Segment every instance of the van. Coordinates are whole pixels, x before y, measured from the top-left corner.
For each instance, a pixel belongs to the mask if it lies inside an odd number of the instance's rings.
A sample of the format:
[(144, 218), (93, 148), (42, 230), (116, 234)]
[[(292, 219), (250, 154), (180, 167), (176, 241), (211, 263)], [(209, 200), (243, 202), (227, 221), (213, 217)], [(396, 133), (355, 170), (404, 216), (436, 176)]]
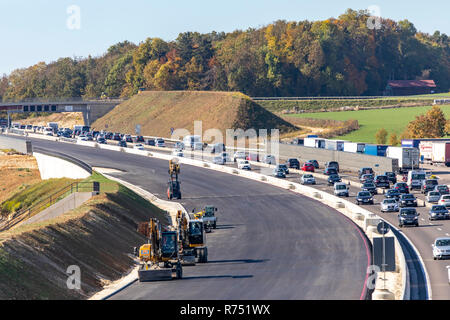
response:
[(183, 142), (185, 146), (185, 147), (193, 149), (195, 148), (195, 144), (197, 143), (201, 143), (201, 137), (198, 135), (189, 135), (184, 137)]
[(339, 182), (338, 182), (334, 184), (334, 194), (337, 196), (342, 196), (349, 197), (349, 192), (348, 187), (345, 183)]
[(43, 131), (43, 134), (46, 135), (53, 136), (53, 128), (51, 127), (45, 127)]
[(407, 183), (408, 186), (410, 190), (415, 189), (421, 189), (422, 185), (422, 181), (426, 180), (426, 175), (424, 171), (420, 170), (412, 170), (408, 172)]

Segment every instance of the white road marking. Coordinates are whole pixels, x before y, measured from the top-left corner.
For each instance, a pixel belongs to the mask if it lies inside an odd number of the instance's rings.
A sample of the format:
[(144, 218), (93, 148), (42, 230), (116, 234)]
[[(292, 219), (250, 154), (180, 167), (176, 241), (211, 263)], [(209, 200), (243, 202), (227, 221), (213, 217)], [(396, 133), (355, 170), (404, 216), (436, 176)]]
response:
[(442, 231), (442, 229), (441, 228), (437, 228), (438, 231)]

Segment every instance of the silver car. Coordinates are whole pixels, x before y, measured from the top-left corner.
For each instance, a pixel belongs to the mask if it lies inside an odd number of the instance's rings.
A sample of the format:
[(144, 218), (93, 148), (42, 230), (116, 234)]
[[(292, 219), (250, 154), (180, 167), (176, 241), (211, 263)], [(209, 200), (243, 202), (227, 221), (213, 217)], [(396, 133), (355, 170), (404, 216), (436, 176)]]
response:
[(302, 175), (300, 180), (302, 185), (309, 184), (315, 185), (316, 183), (315, 177), (311, 174), (305, 174), (303, 175)]
[(426, 201), (429, 203), (437, 203), (439, 201), (440, 197), (440, 193), (437, 191), (429, 191), (426, 197)]
[(381, 203), (381, 212), (398, 212), (399, 210), (399, 206), (396, 200), (392, 198), (386, 198), (388, 199), (384, 199)]

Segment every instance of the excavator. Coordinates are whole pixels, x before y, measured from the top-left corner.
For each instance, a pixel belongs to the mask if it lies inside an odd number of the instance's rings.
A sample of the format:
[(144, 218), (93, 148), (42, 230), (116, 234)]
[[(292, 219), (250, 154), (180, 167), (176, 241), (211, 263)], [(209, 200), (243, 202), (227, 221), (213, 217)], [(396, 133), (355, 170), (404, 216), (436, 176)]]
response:
[(181, 199), (181, 196), (180, 183), (178, 179), (178, 175), (180, 172), (180, 166), (177, 159), (173, 159), (169, 161), (169, 177), (167, 193), (168, 199), (171, 200), (174, 198)]
[(139, 248), (139, 252), (138, 253), (135, 247), (135, 255), (138, 255), (140, 264), (139, 263), (138, 276), (140, 282), (149, 281), (169, 280), (174, 279), (181, 279), (183, 274), (180, 254), (178, 246), (178, 235), (177, 231), (161, 231), (161, 223), (155, 218), (151, 218), (149, 222), (144, 222), (139, 224), (138, 231), (148, 238), (148, 242)]
[(204, 223), (202, 219), (183, 211), (179, 210), (177, 213), (177, 221), (180, 251), (182, 261), (184, 265), (194, 265), (197, 257), (197, 263), (207, 263), (208, 250), (206, 244), (206, 232)]

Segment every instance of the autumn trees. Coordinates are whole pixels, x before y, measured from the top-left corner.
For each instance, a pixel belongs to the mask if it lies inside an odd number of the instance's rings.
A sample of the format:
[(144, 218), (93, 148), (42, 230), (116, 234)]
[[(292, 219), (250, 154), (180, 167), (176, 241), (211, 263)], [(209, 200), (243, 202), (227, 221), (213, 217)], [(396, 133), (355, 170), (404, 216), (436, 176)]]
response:
[(406, 130), (410, 138), (438, 138), (443, 137), (446, 133), (446, 127), (447, 121), (444, 114), (441, 109), (437, 106), (433, 106), (427, 113), (417, 116), (416, 115), (416, 119), (410, 122), (407, 127)]
[(438, 32), (431, 35), (417, 31), (413, 24), (406, 20), (398, 22), (382, 18), (380, 31), (367, 29), (368, 12), (349, 10), (339, 17), (316, 22), (306, 21), (292, 22), (278, 21), (258, 29), (239, 30), (229, 33), (212, 33), (184, 32), (171, 42), (158, 38), (149, 38), (137, 45), (126, 41), (111, 46), (103, 56), (82, 58), (63, 58), (49, 64), (40, 63), (25, 69), (16, 70), (0, 80), (0, 97), (5, 100), (41, 97), (82, 96), (86, 97), (113, 96), (131, 96), (143, 88), (150, 90), (216, 90), (239, 91), (251, 96), (328, 96), (351, 95), (381, 95), (387, 80), (393, 77), (400, 79), (433, 78), (441, 91), (450, 89), (450, 41), (447, 35)]

